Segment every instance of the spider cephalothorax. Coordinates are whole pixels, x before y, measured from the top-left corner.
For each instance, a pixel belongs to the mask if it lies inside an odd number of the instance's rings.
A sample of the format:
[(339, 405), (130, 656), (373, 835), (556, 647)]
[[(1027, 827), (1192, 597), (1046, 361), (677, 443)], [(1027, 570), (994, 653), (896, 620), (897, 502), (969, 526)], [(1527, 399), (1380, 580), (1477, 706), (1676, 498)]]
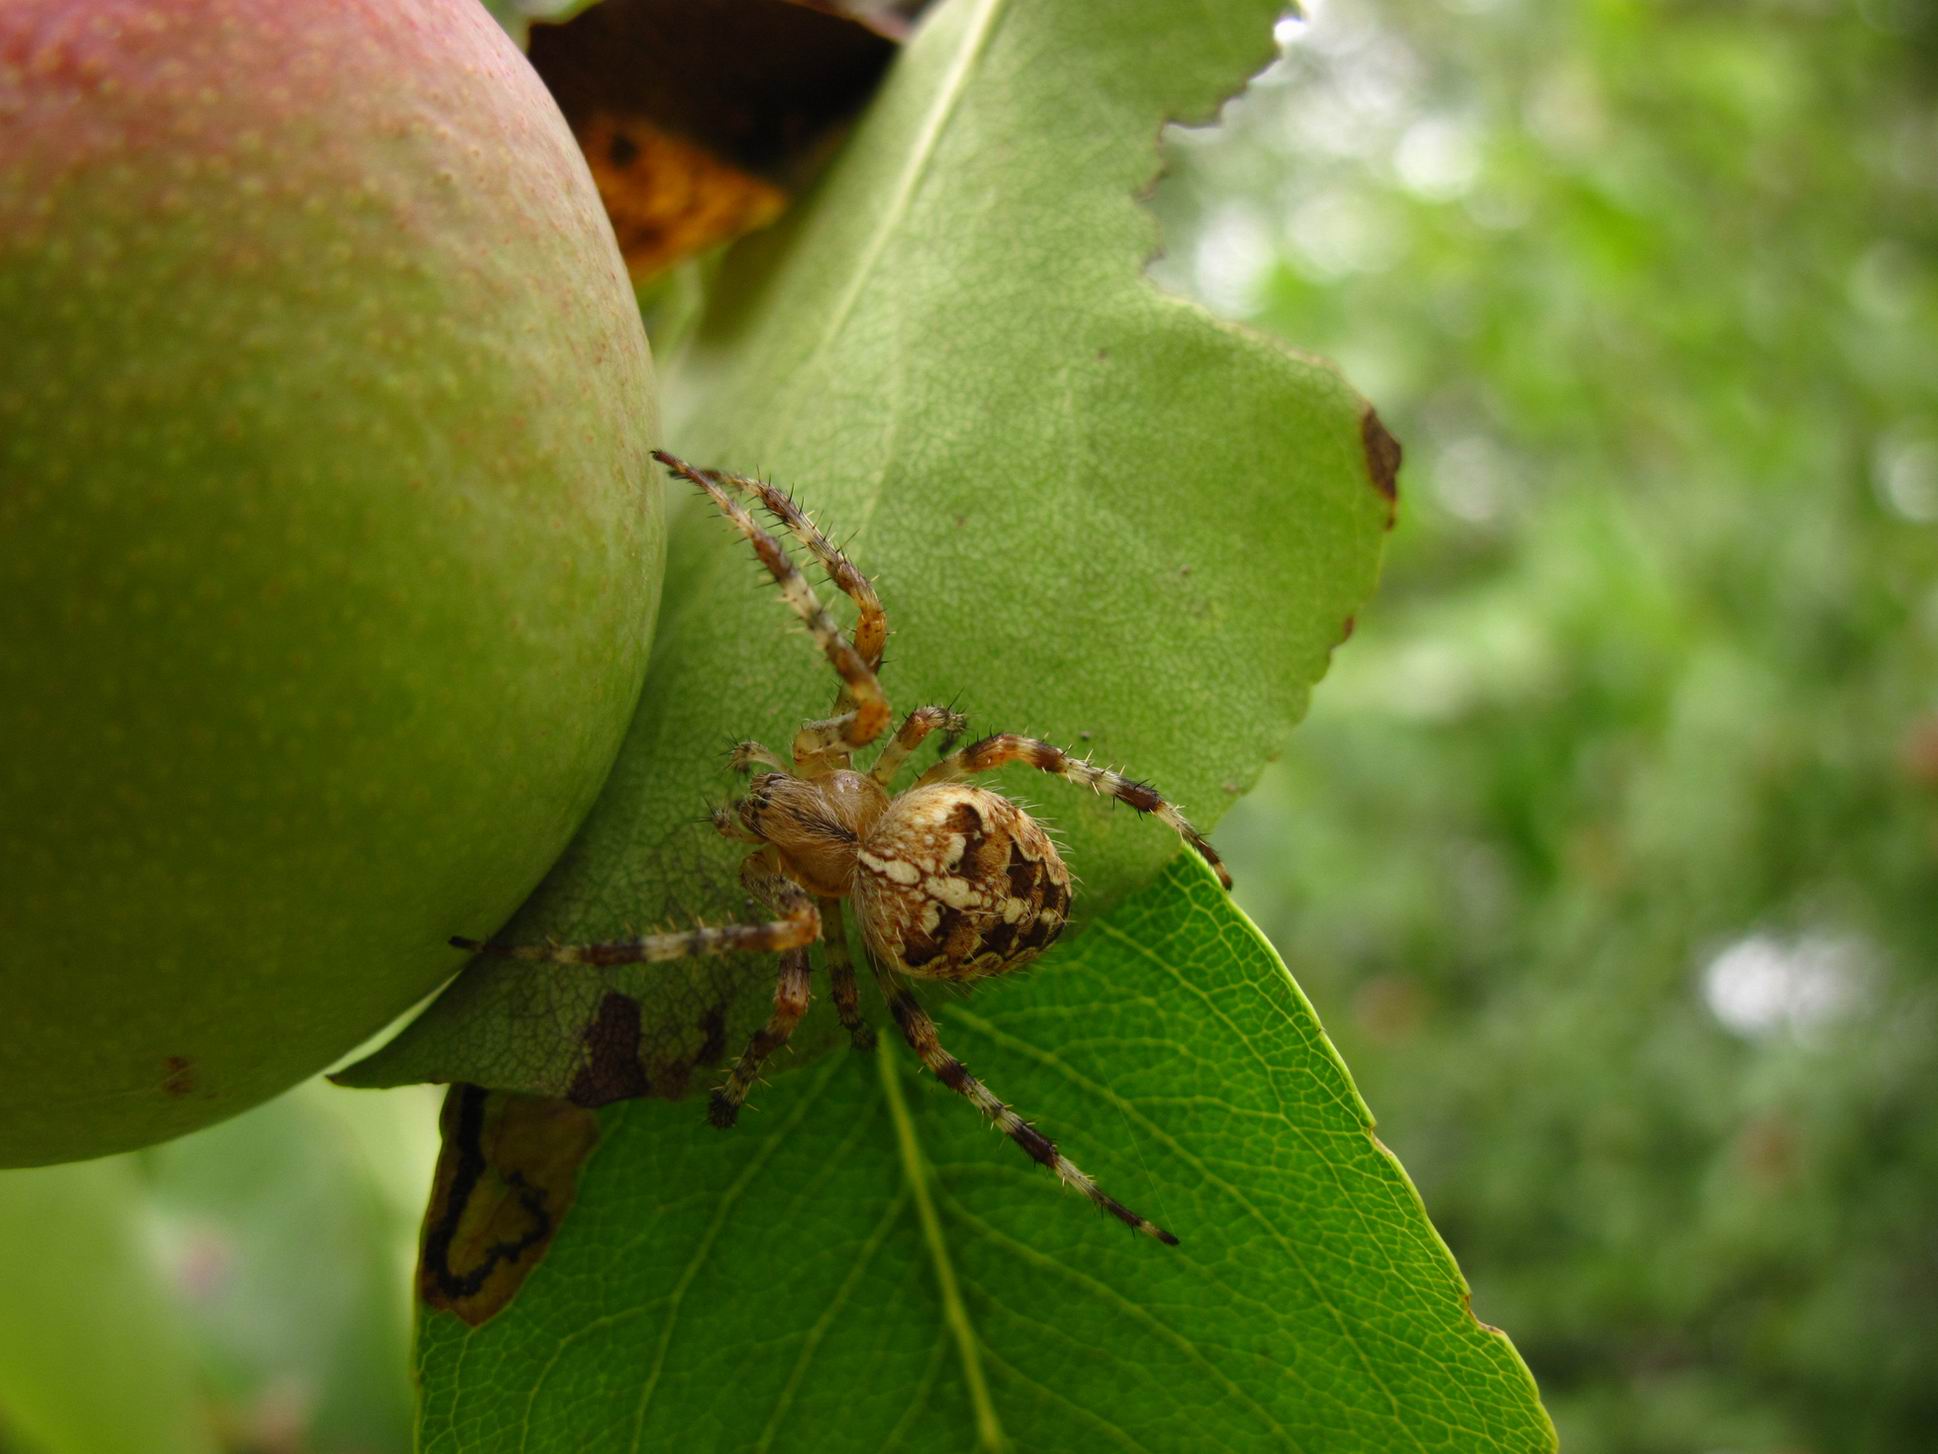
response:
[[(900, 1032), (930, 1070), (1066, 1183), (1130, 1226), (1170, 1244), (1175, 1237), (1110, 1197), (940, 1046), (935, 1025), (903, 981), (930, 978), (965, 983), (1018, 968), (1045, 950), (1064, 928), (1071, 897), (1071, 877), (1051, 839), (1021, 806), (965, 780), (1015, 761), (1074, 780), (1167, 823), (1230, 882), (1213, 848), (1156, 790), (1033, 738), (1000, 733), (943, 756), (902, 793), (892, 783), (916, 747), (939, 729), (950, 744), (965, 724), (950, 709), (929, 705), (912, 710), (867, 772), (855, 770), (852, 755), (885, 732), (891, 714), (878, 677), (887, 624), (873, 587), (787, 496), (758, 480), (693, 467), (667, 453), (655, 455), (670, 471), (700, 487), (747, 539), (842, 680), (833, 715), (802, 726), (786, 761), (752, 741), (734, 749), (736, 770), (765, 765), (739, 801), (713, 813), (721, 834), (757, 845), (741, 864), (742, 883), (781, 916), (764, 924), (718, 926), (590, 945), (509, 945), (454, 938), (459, 947), (510, 957), (589, 965), (640, 963), (737, 952), (780, 952), (774, 1010), (710, 1100), (709, 1117), (718, 1126), (732, 1125), (765, 1059), (788, 1039), (810, 1002), (808, 945), (821, 940), (836, 1013), (859, 1046), (873, 1042), (861, 1016), (841, 901), (854, 904), (869, 965)], [(759, 526), (730, 491), (754, 498), (808, 549), (860, 610), (852, 635), (843, 635), (778, 540)]]

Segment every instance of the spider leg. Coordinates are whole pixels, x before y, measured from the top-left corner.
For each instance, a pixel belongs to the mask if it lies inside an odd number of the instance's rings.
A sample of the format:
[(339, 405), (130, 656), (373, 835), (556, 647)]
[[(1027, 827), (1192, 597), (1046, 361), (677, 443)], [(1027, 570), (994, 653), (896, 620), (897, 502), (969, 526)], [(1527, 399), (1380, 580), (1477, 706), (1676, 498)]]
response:
[[(872, 583), (795, 502), (790, 495), (761, 480), (717, 470), (709, 470), (715, 480), (753, 496), (817, 558), (832, 583), (857, 604), (858, 615), (849, 640), (872, 672), (880, 673), (887, 636), (886, 616)], [(846, 715), (856, 707), (856, 697), (844, 679), (832, 708), (836, 716), (807, 723), (792, 744), (796, 767), (825, 771), (848, 766), (843, 737)]]
[(879, 671), (887, 636), (886, 616), (871, 581), (866, 578), (787, 493), (764, 481), (720, 470), (705, 471), (717, 482), (752, 496), (813, 553), (834, 585), (855, 602), (859, 614), (852, 636), (853, 646), (871, 670)]
[[(855, 718), (854, 710), (846, 710), (833, 717), (810, 720), (799, 729), (791, 745), (795, 771), (801, 776), (813, 778), (849, 766), (851, 745), (844, 742)], [(845, 694), (836, 704), (837, 709), (847, 706), (850, 701)]]
[(714, 1126), (724, 1129), (732, 1126), (766, 1058), (787, 1042), (807, 1008), (810, 1000), (810, 970), (807, 950), (804, 946), (787, 950), (781, 956), (772, 1014), (763, 1027), (754, 1033), (723, 1085), (709, 1097), (708, 1119)]
[(940, 729), (948, 733), (960, 733), (966, 724), (966, 718), (948, 708), (931, 705), (917, 708), (909, 713), (895, 736), (883, 750), (870, 772), (874, 781), (885, 788), (890, 786), (895, 776), (909, 756), (931, 732)]
[(741, 821), (737, 810), (738, 804), (725, 804), (712, 807), (708, 816), (715, 830), (730, 840), (762, 844), (766, 841), (746, 828)]
[(840, 899), (823, 898), (818, 900), (823, 922), (823, 941), (832, 994), (841, 1023), (850, 1034), (853, 1045), (859, 1049), (871, 1048), (875, 1042), (874, 1032), (860, 1017), (858, 989), (847, 939)]
[(981, 739), (940, 760), (919, 778), (917, 786), (961, 780), (1018, 761), (1044, 772), (1066, 777), (1122, 802), (1142, 814), (1150, 814), (1167, 824), (1212, 866), (1225, 888), (1231, 888), (1231, 876), (1213, 846), (1151, 784), (1137, 781), (1070, 755), (1058, 746), (1039, 739), (1005, 733)]
[(906, 988), (893, 980), (880, 964), (870, 956), (871, 968), (903, 1037), (931, 1072), (947, 1086), (972, 1102), (993, 1124), (1017, 1143), (1023, 1151), (1097, 1206), (1139, 1232), (1172, 1246), (1179, 1239), (1112, 1198), (1062, 1154), (1053, 1142), (1006, 1105), (940, 1045), (935, 1024)]
[(758, 742), (744, 741), (736, 744), (729, 754), (729, 769), (735, 773), (745, 774), (758, 764), (785, 771), (789, 765)]
[(835, 717), (805, 726), (795, 741), (794, 754), (797, 763), (855, 750), (874, 741), (888, 725), (890, 706), (870, 663), (844, 635), (778, 540), (758, 525), (739, 502), (730, 496), (714, 476), (662, 451), (654, 451), (654, 457), (670, 471), (700, 487), (749, 542), (780, 589), (784, 602), (805, 624), (842, 681), (844, 699), (854, 705)]
[(821, 917), (812, 895), (782, 875), (773, 864), (766, 849), (743, 859), (741, 880), (752, 892), (775, 905), (782, 916), (767, 923), (700, 927), (688, 931), (652, 934), (619, 941), (578, 945), (540, 944), (508, 944), (453, 936), (451, 946), (484, 955), (561, 964), (599, 966), (670, 962), (688, 958), (740, 953), (777, 952), (803, 948), (821, 934)]

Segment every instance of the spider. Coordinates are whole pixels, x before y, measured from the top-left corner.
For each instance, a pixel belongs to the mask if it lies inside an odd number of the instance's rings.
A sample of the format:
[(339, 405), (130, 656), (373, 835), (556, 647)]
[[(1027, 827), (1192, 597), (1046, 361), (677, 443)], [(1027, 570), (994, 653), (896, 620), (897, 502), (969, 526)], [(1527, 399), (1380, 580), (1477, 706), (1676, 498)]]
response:
[[(700, 487), (747, 541), (841, 679), (833, 715), (805, 723), (793, 739), (789, 762), (753, 741), (737, 744), (730, 760), (739, 773), (764, 765), (742, 799), (713, 811), (712, 823), (724, 836), (756, 845), (740, 865), (741, 883), (779, 915), (770, 922), (707, 927), (593, 945), (511, 944), (452, 938), (452, 945), (475, 953), (588, 967), (648, 963), (731, 953), (779, 952), (773, 1011), (710, 1099), (708, 1115), (715, 1127), (732, 1126), (765, 1061), (790, 1038), (811, 1000), (808, 945), (820, 939), (837, 1016), (858, 1048), (874, 1044), (862, 1017), (842, 902), (852, 901), (873, 975), (898, 1030), (925, 1066), (1069, 1187), (1135, 1230), (1172, 1246), (1176, 1237), (1111, 1197), (942, 1047), (935, 1024), (903, 981), (940, 980), (965, 985), (1020, 968), (1052, 945), (1065, 925), (1071, 898), (1071, 876), (1045, 830), (1017, 803), (966, 780), (1014, 761), (1073, 780), (1167, 824), (1210, 863), (1227, 889), (1231, 878), (1210, 843), (1149, 784), (1100, 768), (1044, 740), (1001, 732), (950, 752), (966, 721), (950, 708), (928, 705), (911, 710), (865, 773), (852, 766), (854, 753), (876, 742), (890, 725), (890, 707), (877, 676), (887, 636), (886, 616), (872, 585), (787, 495), (761, 480), (694, 466), (664, 451), (654, 455), (671, 474)], [(780, 541), (761, 527), (736, 496), (750, 497), (806, 547), (859, 610), (852, 634), (844, 636)], [(918, 745), (940, 730), (945, 754), (899, 794), (892, 784)]]

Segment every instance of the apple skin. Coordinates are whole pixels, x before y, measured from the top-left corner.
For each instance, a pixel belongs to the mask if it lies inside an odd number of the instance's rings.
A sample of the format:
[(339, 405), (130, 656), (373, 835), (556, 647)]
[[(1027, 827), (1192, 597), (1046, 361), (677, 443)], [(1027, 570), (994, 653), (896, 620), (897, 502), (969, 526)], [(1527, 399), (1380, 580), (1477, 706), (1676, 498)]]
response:
[(643, 680), (664, 555), (654, 373), (634, 298), (585, 164), (545, 87), (475, 0), (8, 0), (0, 6), (0, 1026), (0, 1166), (97, 1156), (184, 1133), (247, 1108), (339, 1059), (461, 966), (448, 935), (489, 933), (509, 916), (563, 849), (608, 773)]

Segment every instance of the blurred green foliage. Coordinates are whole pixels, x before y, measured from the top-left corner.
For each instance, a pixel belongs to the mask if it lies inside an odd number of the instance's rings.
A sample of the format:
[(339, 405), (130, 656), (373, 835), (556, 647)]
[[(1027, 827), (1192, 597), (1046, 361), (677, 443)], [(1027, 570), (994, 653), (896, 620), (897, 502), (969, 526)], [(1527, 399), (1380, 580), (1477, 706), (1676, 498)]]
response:
[(437, 1088), (420, 1086), (380, 1093), (340, 1091), (318, 1079), (228, 1122), (145, 1151), (84, 1163), (0, 1174), (0, 1454), (400, 1454), (411, 1447), (412, 1395), (408, 1374), (409, 1304), (415, 1240), (436, 1147)]
[(1286, 954), (1473, 1284), (1477, 1314), (1512, 1330), (1572, 1453), (1929, 1451), (1938, 1425), (1938, 1124), (1926, 1109), (1938, 1066), (1938, 223), (1938, 32), (1929, 9), (1887, 0), (1656, 4), (1331, 0), (1280, 26), (1287, 59), (1212, 131), (1174, 135), (1162, 279), (1342, 363), (1407, 446), (1402, 518), (1384, 585), (1280, 765), (1220, 829), (1246, 904)]

